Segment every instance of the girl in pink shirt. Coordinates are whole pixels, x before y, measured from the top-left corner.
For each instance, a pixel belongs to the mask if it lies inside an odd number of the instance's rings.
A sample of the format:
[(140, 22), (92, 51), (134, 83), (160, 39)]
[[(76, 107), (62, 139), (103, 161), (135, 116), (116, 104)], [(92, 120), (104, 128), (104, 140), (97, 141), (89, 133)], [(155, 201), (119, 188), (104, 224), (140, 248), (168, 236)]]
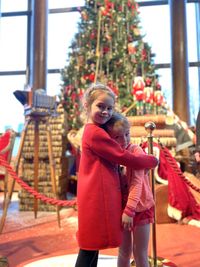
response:
[(115, 96), (111, 89), (101, 84), (95, 84), (86, 90), (83, 103), (86, 113), (86, 118), (87, 122), (85, 126), (82, 138), (81, 155), (78, 173), (77, 200), (78, 208), (78, 227), (77, 238), (80, 249), (75, 267), (97, 267), (98, 253), (100, 249), (115, 247), (119, 246), (121, 242), (121, 216), (122, 212), (121, 199), (121, 192), (118, 169), (119, 164), (131, 167), (134, 169), (148, 168), (153, 168), (158, 164), (157, 160), (154, 156), (146, 155), (135, 155), (123, 148), (114, 140), (109, 135), (102, 127), (112, 116), (114, 110), (115, 100)]
[[(126, 174), (121, 179), (121, 184), (123, 199), (123, 210), (122, 219), (123, 233), (122, 242), (119, 248), (118, 261), (118, 267), (129, 267), (131, 255), (133, 254), (135, 261), (137, 267), (149, 267), (148, 258), (148, 248), (150, 229), (150, 225), (154, 220), (154, 201), (152, 191), (150, 186), (148, 174), (145, 169), (135, 170), (131, 167), (127, 167)], [(135, 155), (141, 155), (146, 153), (137, 145), (130, 144), (130, 126), (126, 117), (121, 114), (115, 113), (109, 121), (104, 125), (104, 129), (108, 132), (110, 136), (120, 144), (122, 148), (125, 148)], [(127, 182), (125, 179), (127, 176)]]

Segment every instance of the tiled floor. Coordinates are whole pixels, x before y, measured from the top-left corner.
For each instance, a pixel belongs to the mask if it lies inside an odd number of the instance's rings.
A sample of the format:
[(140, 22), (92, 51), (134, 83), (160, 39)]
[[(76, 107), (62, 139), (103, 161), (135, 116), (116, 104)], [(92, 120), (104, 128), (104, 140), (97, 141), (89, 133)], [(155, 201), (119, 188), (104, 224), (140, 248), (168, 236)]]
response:
[[(35, 220), (33, 212), (18, 212), (18, 201), (17, 194), (15, 194), (9, 207), (8, 213), (5, 226), (3, 232), (0, 236), (0, 254), (8, 258), (10, 267), (69, 267), (74, 266), (74, 264), (78, 250), (76, 239), (77, 223), (77, 212), (72, 208), (63, 208), (60, 213), (61, 217), (61, 228), (58, 227), (56, 212), (38, 212), (38, 218)], [(200, 267), (200, 228), (192, 226), (175, 224), (159, 224), (156, 226), (157, 244), (157, 256), (169, 259), (179, 267)], [(116, 263), (117, 249), (109, 249), (100, 252), (99, 267), (116, 267)], [(2, 202), (2, 193), (0, 193), (0, 206)]]

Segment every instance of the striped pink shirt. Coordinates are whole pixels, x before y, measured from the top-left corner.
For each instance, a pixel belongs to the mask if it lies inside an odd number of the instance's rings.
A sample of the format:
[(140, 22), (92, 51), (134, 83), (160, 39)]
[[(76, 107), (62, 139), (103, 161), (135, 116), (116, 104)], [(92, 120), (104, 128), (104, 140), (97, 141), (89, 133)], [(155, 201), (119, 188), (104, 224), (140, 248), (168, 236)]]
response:
[[(153, 197), (152, 191), (150, 185), (149, 176), (147, 171), (143, 169), (139, 170), (134, 170), (131, 168), (127, 168), (127, 174), (128, 194), (128, 198), (124, 212), (129, 216), (134, 216), (135, 211), (136, 212), (141, 212), (151, 208), (155, 203)], [(136, 145), (130, 144), (127, 149), (136, 155), (139, 154), (145, 154), (141, 147)]]

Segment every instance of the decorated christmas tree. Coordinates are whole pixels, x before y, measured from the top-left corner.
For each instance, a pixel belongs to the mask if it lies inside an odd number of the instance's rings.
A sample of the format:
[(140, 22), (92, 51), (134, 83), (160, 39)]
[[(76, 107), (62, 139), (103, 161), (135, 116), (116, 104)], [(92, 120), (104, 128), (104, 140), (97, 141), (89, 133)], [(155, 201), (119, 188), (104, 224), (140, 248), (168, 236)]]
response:
[(144, 36), (141, 31), (138, 4), (133, 0), (86, 0), (85, 6), (81, 11), (81, 18), (78, 27), (78, 32), (74, 37), (69, 50), (68, 61), (62, 72), (62, 77), (63, 83), (61, 91), (61, 100), (66, 111), (67, 111), (69, 128), (78, 129), (82, 124), (80, 120), (81, 106), (80, 101), (85, 89), (92, 83), (97, 82), (101, 82), (108, 85), (114, 91), (118, 97), (118, 105), (121, 111), (123, 111), (132, 106), (131, 111), (133, 115), (154, 114), (162, 112), (163, 98), (161, 87), (158, 81), (158, 77), (156, 74), (151, 48), (147, 43), (142, 40)]

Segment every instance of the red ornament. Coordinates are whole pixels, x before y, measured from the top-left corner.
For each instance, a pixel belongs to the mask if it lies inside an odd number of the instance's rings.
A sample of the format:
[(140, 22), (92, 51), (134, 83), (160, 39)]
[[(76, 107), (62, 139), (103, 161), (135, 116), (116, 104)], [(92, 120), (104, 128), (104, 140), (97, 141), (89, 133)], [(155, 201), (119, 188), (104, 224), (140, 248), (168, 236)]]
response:
[(95, 73), (93, 71), (90, 75), (89, 73), (88, 79), (92, 82), (94, 82), (95, 77)]
[(84, 80), (88, 80), (89, 78), (89, 74), (85, 74), (83, 77)]
[(80, 99), (82, 97), (84, 92), (83, 91), (80, 87), (78, 90), (78, 95)]
[(114, 3), (113, 2), (109, 2), (109, 0), (104, 0), (106, 8), (109, 10), (110, 9), (114, 9)]
[(69, 85), (65, 87), (64, 95), (65, 94), (66, 95), (70, 95), (74, 88), (73, 85)]
[(121, 13), (122, 9), (122, 6), (119, 6), (118, 8), (118, 12), (119, 10)]
[(107, 84), (107, 86), (111, 88), (113, 92), (117, 95), (119, 94), (119, 90), (117, 86), (115, 85), (113, 81), (108, 81)]
[(75, 102), (77, 95), (74, 91), (71, 95), (72, 102)]
[(131, 54), (135, 54), (136, 53), (136, 49), (133, 44), (134, 43), (129, 43), (128, 46), (128, 53)]
[(147, 59), (147, 53), (145, 49), (142, 49), (141, 56), (141, 57), (143, 61)]
[(108, 47), (103, 47), (103, 53), (106, 54), (110, 51), (110, 48)]
[(151, 80), (148, 76), (145, 80), (145, 84), (146, 86), (150, 86), (152, 82), (152, 78)]
[(90, 35), (90, 39), (95, 39), (97, 35), (97, 34), (96, 30), (93, 30)]
[(131, 5), (131, 0), (128, 0), (127, 5), (129, 8), (130, 8), (132, 4)]
[(156, 86), (156, 90), (161, 90), (161, 86), (157, 81)]
[(111, 14), (108, 8), (102, 7), (101, 6), (100, 12), (101, 10), (101, 15), (106, 17), (107, 16), (111, 17)]

